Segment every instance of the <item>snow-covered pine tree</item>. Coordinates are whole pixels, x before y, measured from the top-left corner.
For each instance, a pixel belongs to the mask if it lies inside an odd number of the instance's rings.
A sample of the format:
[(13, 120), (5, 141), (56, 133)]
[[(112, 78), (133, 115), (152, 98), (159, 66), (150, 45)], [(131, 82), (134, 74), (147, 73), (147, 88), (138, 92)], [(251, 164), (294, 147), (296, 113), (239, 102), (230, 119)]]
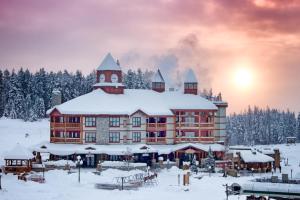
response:
[(4, 112), (4, 105), (5, 107), (4, 102), (4, 94), (5, 96), (4, 91), (4, 87), (3, 74), (1, 69), (0, 72), (0, 117), (2, 117)]
[(23, 93), (21, 89), (21, 85), (16, 74), (13, 71), (8, 84), (8, 98), (6, 106), (5, 104), (4, 116), (9, 117), (14, 119), (19, 118), (19, 119), (23, 119), (25, 114), (24, 105), (24, 98)]
[(38, 119), (44, 118), (45, 116), (45, 108), (44, 101), (43, 99), (38, 97), (38, 98), (35, 99), (34, 107), (34, 111)]

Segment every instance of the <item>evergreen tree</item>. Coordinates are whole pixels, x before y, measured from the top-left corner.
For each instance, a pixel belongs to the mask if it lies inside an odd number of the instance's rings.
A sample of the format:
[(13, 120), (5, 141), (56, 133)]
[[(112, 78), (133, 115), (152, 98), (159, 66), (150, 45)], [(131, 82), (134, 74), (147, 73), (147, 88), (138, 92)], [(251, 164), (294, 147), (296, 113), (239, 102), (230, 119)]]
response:
[(0, 71), (0, 117), (2, 117), (4, 112), (4, 105), (5, 107), (4, 100), (4, 94), (5, 96), (4, 91), (4, 87), (3, 74), (1, 70)]

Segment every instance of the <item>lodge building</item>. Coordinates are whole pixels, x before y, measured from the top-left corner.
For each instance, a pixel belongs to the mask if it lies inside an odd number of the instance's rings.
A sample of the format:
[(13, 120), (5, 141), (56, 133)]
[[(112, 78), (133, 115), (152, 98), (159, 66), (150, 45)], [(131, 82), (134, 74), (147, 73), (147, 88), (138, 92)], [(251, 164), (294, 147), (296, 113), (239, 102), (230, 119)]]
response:
[(60, 145), (67, 144), (104, 146), (115, 145), (132, 145), (136, 144), (151, 145), (158, 147), (186, 144), (195, 144), (192, 148), (196, 148), (196, 145), (212, 146), (218, 144), (224, 144), (226, 137), (226, 113), (227, 103), (222, 101), (221, 97), (210, 99), (203, 98), (198, 93), (198, 82), (193, 71), (189, 70), (184, 79), (183, 88), (178, 90), (169, 90), (166, 86), (165, 81), (159, 69), (152, 79), (152, 90), (138, 89), (126, 89), (122, 82), (122, 78), (123, 74), (119, 63), (114, 60), (109, 52), (97, 69), (97, 79), (92, 92), (55, 106), (46, 112), (50, 117), (50, 142), (52, 147), (56, 144)]

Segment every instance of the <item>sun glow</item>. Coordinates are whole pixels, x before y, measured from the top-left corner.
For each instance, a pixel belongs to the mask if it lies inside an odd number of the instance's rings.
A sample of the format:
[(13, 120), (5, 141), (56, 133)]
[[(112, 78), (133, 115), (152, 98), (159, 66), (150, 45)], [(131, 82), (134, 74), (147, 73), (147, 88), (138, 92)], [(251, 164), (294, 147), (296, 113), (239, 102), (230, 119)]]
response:
[(253, 85), (253, 72), (248, 68), (238, 68), (235, 72), (234, 77), (235, 83), (238, 87), (243, 89), (248, 88)]

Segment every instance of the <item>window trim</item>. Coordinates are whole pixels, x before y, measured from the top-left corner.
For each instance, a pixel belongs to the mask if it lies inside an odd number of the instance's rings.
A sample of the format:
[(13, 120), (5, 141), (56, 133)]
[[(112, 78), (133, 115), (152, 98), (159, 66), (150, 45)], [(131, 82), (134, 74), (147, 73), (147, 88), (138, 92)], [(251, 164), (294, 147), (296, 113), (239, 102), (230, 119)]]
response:
[(109, 127), (120, 127), (120, 117), (109, 117)]
[[(109, 132), (109, 143), (120, 143), (120, 132)], [(114, 135), (116, 136), (118, 137), (114, 137)]]
[(141, 142), (141, 132), (132, 132), (132, 142), (135, 143)]
[(141, 127), (141, 117), (133, 117), (132, 120), (132, 127)]
[[(89, 132), (85, 132), (85, 142), (88, 143), (96, 143), (96, 132), (94, 131), (95, 132), (91, 131), (87, 131)], [(94, 137), (91, 136), (90, 135), (94, 135)], [(90, 139), (88, 141), (87, 137), (88, 138)], [(89, 135), (89, 136), (89, 137), (86, 136)], [(93, 140), (90, 140), (91, 138)]]
[[(86, 117), (85, 118), (85, 127), (96, 127), (96, 117), (88, 116)], [(91, 126), (90, 124), (91, 122)]]

